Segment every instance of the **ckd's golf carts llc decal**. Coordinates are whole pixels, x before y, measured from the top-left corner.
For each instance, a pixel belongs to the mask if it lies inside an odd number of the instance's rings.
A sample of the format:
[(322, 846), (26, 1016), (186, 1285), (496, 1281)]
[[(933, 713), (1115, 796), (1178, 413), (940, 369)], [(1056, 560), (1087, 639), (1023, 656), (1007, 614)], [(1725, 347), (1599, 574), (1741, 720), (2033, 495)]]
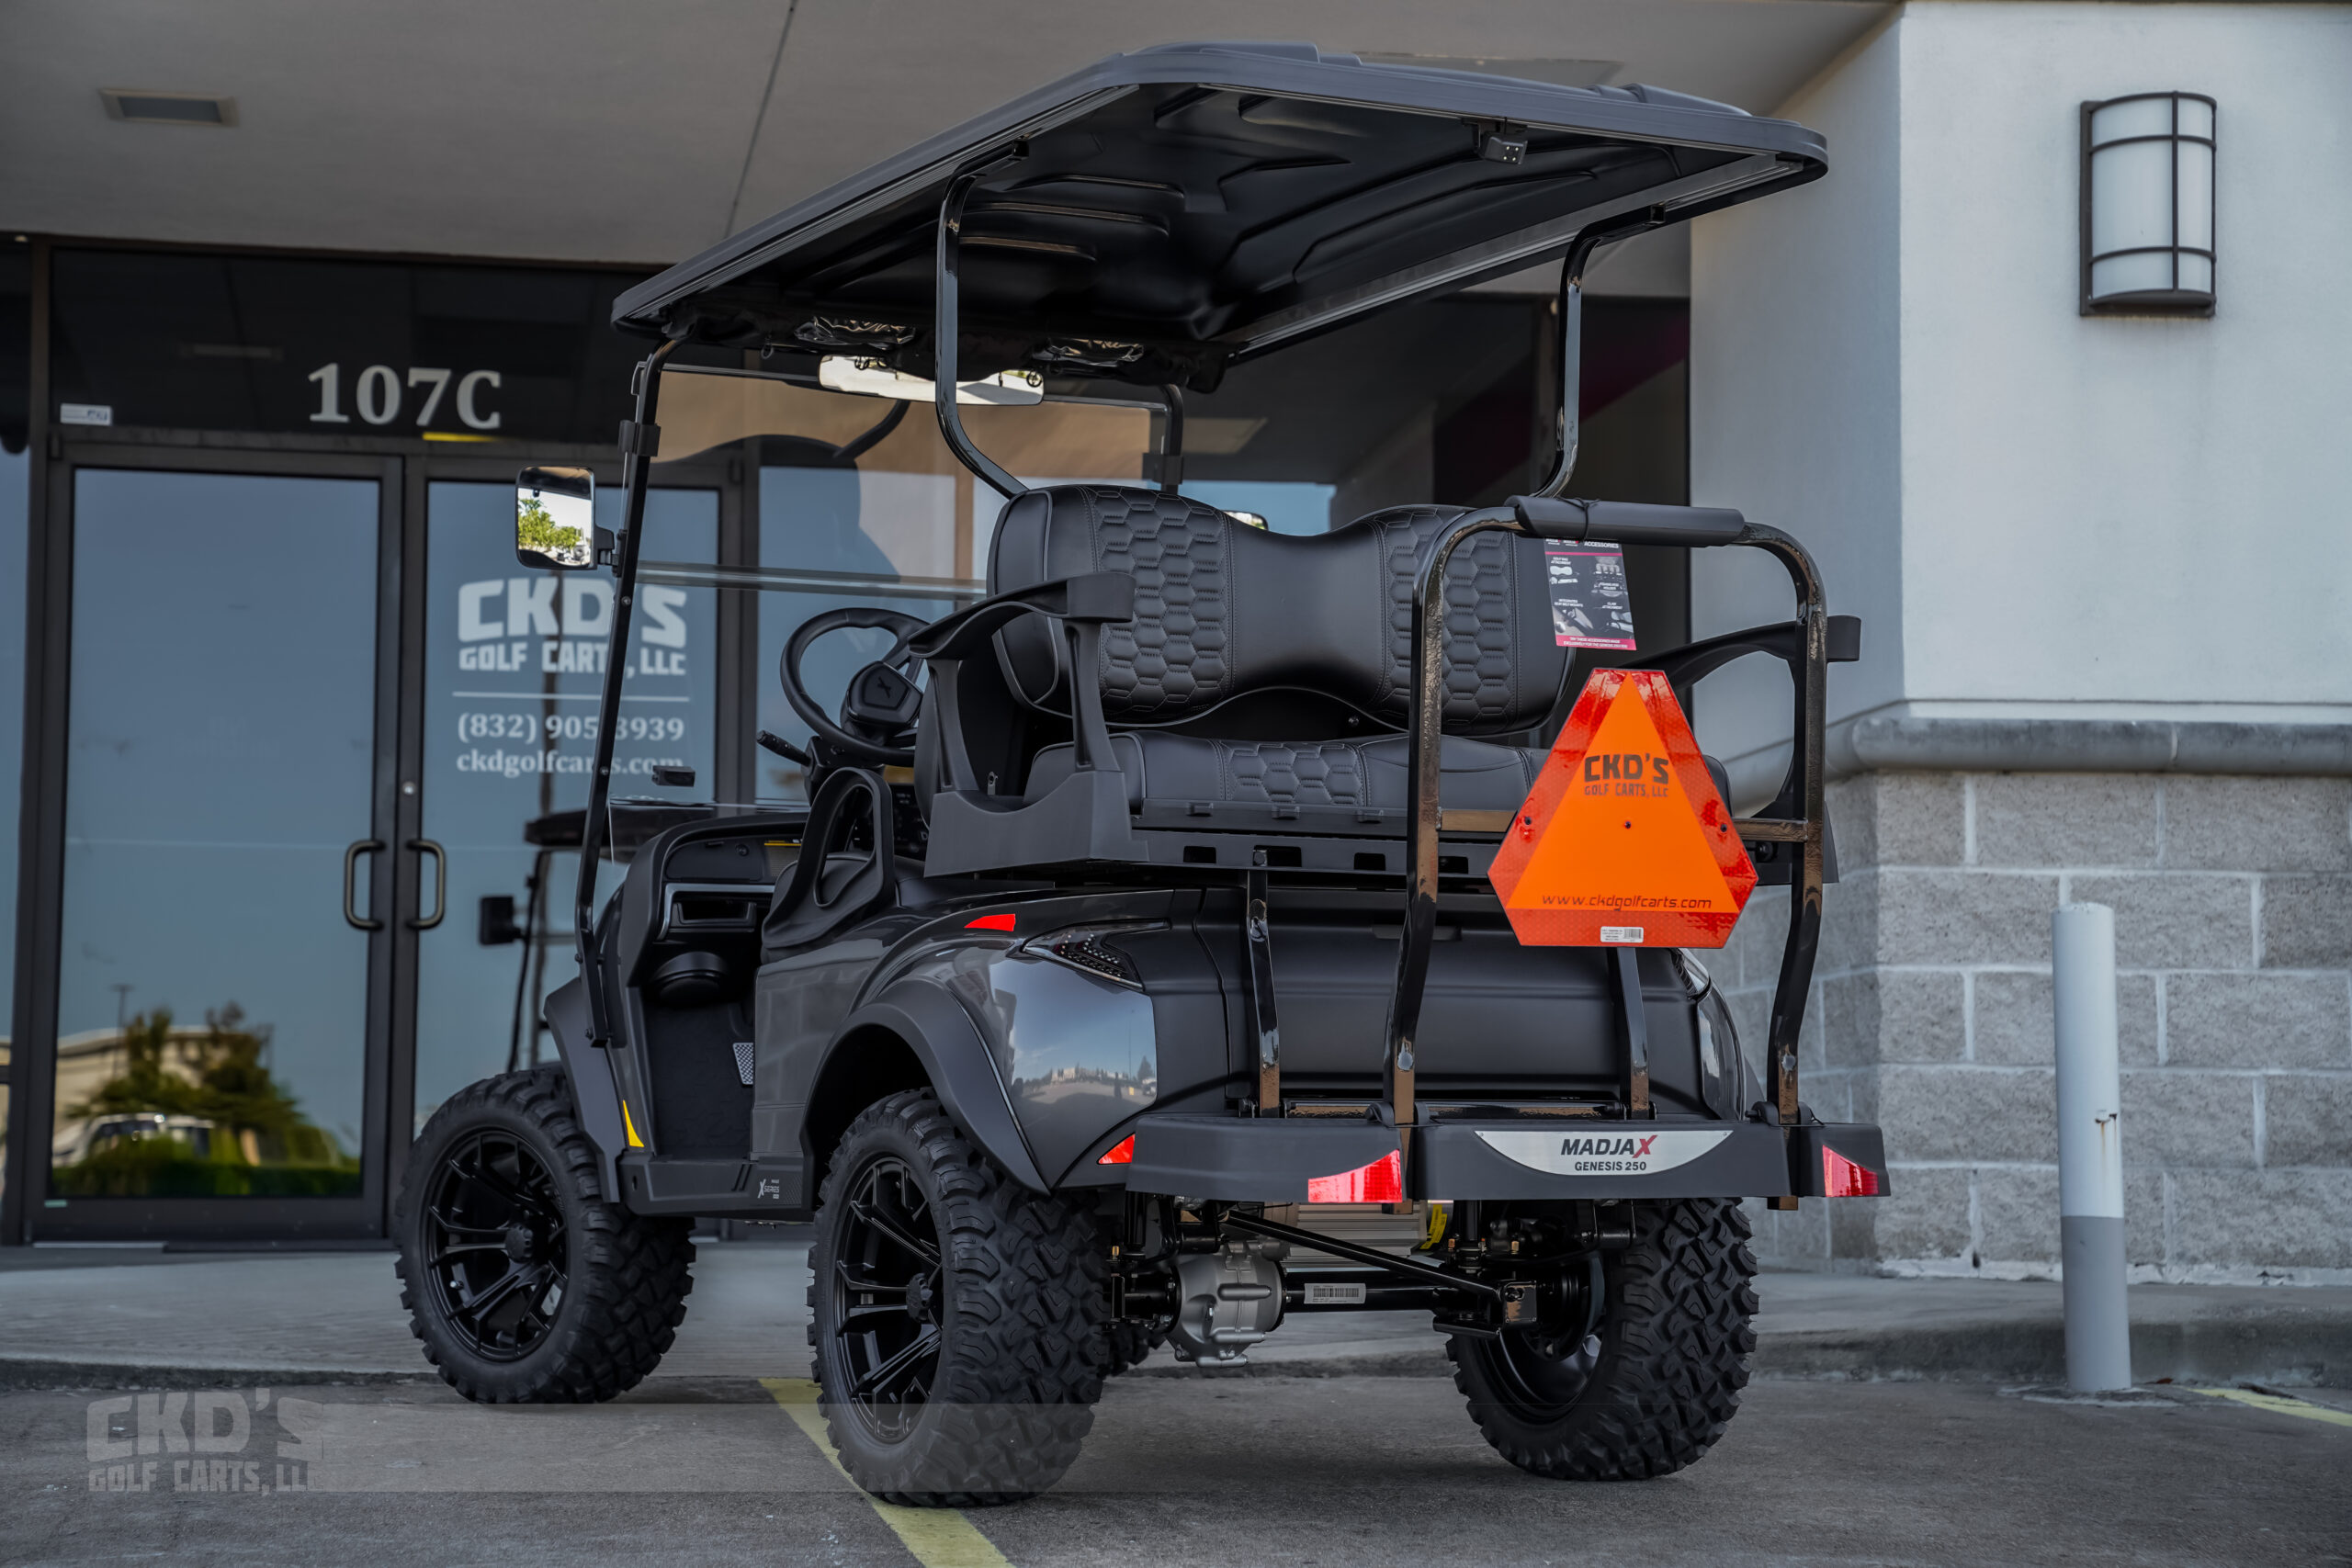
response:
[(1517, 1163), (1550, 1174), (1568, 1176), (1653, 1175), (1682, 1166), (1701, 1157), (1731, 1135), (1728, 1130), (1570, 1133), (1480, 1130), (1477, 1136), (1489, 1146)]
[[(457, 591), (458, 667), (463, 687), (457, 716), (457, 771), (514, 777), (541, 773), (586, 773), (599, 725), (596, 694), (605, 671), (614, 606), (614, 586), (600, 578), (547, 575), (465, 581)], [(640, 584), (634, 607), (632, 644), (616, 735), (616, 773), (641, 773), (659, 764), (684, 763), (690, 724), (688, 593), (676, 588)]]

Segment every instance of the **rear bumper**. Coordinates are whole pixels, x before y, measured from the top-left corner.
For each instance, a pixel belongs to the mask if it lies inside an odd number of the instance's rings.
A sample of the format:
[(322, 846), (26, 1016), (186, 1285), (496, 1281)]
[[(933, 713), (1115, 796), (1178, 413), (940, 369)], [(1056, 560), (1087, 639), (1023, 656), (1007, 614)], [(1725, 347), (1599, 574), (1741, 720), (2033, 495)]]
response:
[(1555, 1199), (1833, 1196), (1825, 1148), (1862, 1177), (1845, 1177), (1833, 1195), (1877, 1195), (1886, 1190), (1883, 1139), (1875, 1125), (1816, 1124), (1788, 1129), (1755, 1122), (1601, 1122), (1578, 1119), (1563, 1126), (1442, 1122), (1408, 1129), (1407, 1189), (1416, 1199)]
[(1360, 1169), (1398, 1153), (1399, 1142), (1396, 1128), (1354, 1118), (1254, 1118), (1146, 1113), (1136, 1122), (1134, 1158), (1126, 1172), (1128, 1190), (1211, 1200), (1294, 1203), (1308, 1201), (1311, 1179)]
[(1403, 1153), (1403, 1197), (1430, 1200), (1495, 1199), (1575, 1200), (1708, 1197), (1877, 1196), (1888, 1191), (1883, 1137), (1875, 1125), (1819, 1123), (1786, 1129), (1762, 1123), (1691, 1121), (1620, 1122), (1592, 1118), (1438, 1122), (1396, 1129), (1355, 1120), (1146, 1115), (1136, 1122), (1135, 1157), (1125, 1175), (1128, 1190), (1234, 1201), (1306, 1202), (1313, 1179), (1343, 1175)]

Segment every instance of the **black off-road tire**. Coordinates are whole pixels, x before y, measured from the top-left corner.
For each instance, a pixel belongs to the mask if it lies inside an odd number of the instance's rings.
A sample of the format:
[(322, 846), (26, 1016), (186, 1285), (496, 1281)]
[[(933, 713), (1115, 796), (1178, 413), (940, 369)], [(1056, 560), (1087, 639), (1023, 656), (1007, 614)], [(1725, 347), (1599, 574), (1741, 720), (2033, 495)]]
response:
[(1747, 1245), (1751, 1230), (1737, 1202), (1724, 1199), (1639, 1205), (1634, 1247), (1604, 1258), (1605, 1309), (1594, 1334), (1563, 1359), (1544, 1356), (1539, 1337), (1508, 1331), (1500, 1340), (1448, 1339), (1456, 1383), (1482, 1433), (1503, 1458), (1535, 1475), (1575, 1481), (1641, 1480), (1669, 1474), (1695, 1461), (1720, 1438), (1739, 1404), (1756, 1340), (1750, 1325), (1758, 1304), (1750, 1282), (1758, 1266)]
[[(636, 1216), (600, 1197), (596, 1152), (579, 1122), (567, 1080), (558, 1067), (549, 1066), (483, 1079), (453, 1096), (434, 1113), (413, 1145), (393, 1213), (399, 1273), (413, 1331), (445, 1381), (470, 1400), (482, 1403), (592, 1403), (611, 1399), (650, 1375), (673, 1343), (691, 1285), (692, 1221)], [(560, 1271), (558, 1298), (527, 1342), (485, 1352), (481, 1339), (451, 1309), (449, 1277), (430, 1272), (436, 1237), (445, 1247), (453, 1233), (429, 1213), (437, 1189), (445, 1191), (451, 1162), (487, 1146), (506, 1161), (517, 1145), (537, 1160), (545, 1177), (529, 1213), (559, 1231), (542, 1263)]]
[[(1050, 1487), (1076, 1458), (1102, 1389), (1106, 1260), (1091, 1214), (1057, 1199), (1030, 1192), (962, 1136), (930, 1091), (906, 1091), (877, 1101), (854, 1122), (832, 1154), (820, 1190), (812, 1267), (810, 1338), (821, 1407), (843, 1469), (868, 1494), (902, 1505), (959, 1507), (1012, 1503)], [(850, 1201), (877, 1170), (903, 1182), (928, 1210), (923, 1224), (939, 1247), (937, 1269), (916, 1263), (936, 1351), (921, 1399), (886, 1406), (850, 1399), (860, 1341), (836, 1333), (844, 1314), (834, 1282), (874, 1276), (868, 1264), (843, 1259), (874, 1256)]]

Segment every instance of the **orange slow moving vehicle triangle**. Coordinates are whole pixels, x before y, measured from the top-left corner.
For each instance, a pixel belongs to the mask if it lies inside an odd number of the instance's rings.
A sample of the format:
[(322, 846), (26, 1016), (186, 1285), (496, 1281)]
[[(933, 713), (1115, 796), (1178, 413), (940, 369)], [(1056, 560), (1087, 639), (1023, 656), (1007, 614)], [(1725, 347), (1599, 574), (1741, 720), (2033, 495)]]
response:
[(1758, 879), (1665, 674), (1600, 669), (1590, 676), (1488, 874), (1521, 942), (1529, 944), (1721, 947), (1728, 939)]

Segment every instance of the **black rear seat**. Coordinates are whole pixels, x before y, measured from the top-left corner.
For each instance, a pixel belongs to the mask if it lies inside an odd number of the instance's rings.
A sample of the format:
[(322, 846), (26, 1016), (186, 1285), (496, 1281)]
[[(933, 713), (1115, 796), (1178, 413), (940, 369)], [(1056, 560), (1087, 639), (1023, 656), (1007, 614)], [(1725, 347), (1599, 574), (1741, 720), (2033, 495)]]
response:
[[(1126, 487), (1066, 486), (1029, 492), (1009, 502), (991, 547), (989, 590), (994, 594), (1093, 571), (1124, 571), (1137, 584), (1134, 622), (1106, 627), (1096, 679), (1130, 805), (1194, 803), (1405, 807), (1410, 613), (1413, 576), (1422, 544), (1461, 509), (1410, 506), (1382, 511), (1320, 536), (1271, 535), (1196, 501)], [(1449, 571), (1443, 804), (1452, 809), (1511, 810), (1523, 801), (1544, 753), (1469, 738), (1521, 733), (1543, 721), (1555, 702), (1569, 653), (1554, 637), (1541, 545), (1493, 533), (1464, 545)], [(1014, 699), (1048, 714), (1070, 711), (1066, 644), (1035, 615), (999, 633), (1001, 663)], [(1034, 802), (1070, 775), (1071, 747), (1045, 746), (1030, 763), (1023, 794)], [(1283, 732), (1281, 739), (1225, 738), (1217, 732), (1229, 720), (1234, 733)], [(1281, 731), (1287, 714), (1300, 733)]]

